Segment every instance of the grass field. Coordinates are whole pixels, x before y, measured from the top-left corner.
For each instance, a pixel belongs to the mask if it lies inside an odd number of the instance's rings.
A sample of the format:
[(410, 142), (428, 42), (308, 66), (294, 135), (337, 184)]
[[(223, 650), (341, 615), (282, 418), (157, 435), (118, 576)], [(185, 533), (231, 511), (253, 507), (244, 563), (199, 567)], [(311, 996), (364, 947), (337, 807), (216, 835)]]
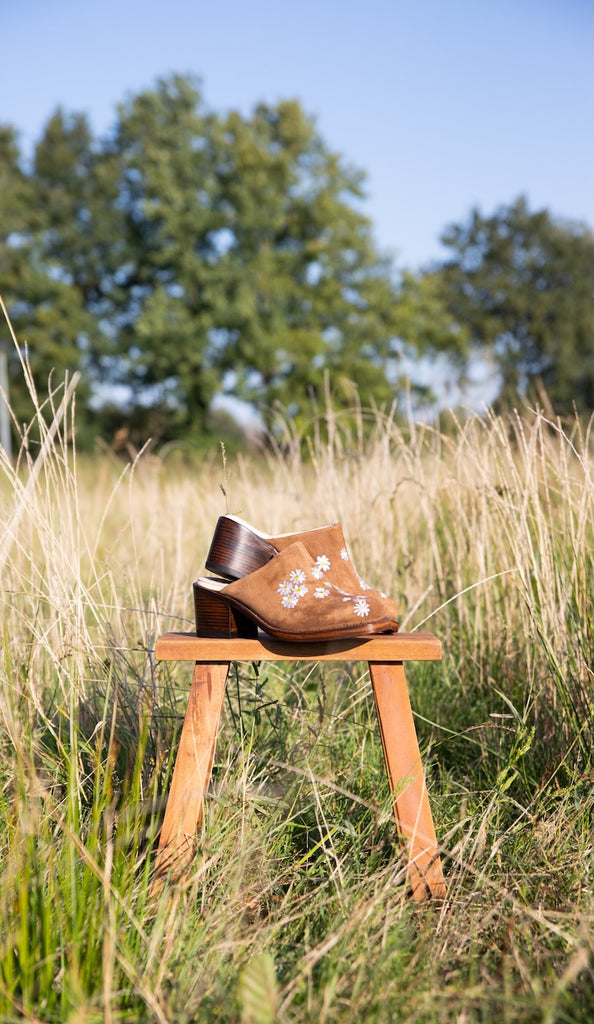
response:
[[(15, 463), (0, 465), (0, 557), (2, 605), (0, 720), (0, 1021), (317, 1022), (587, 1022), (593, 1006), (592, 879), (594, 574), (592, 438), (584, 425), (552, 422), (537, 412), (445, 420), (440, 430), (363, 412), (322, 415), (305, 442), (286, 429), (276, 450), (224, 456), (218, 446), (198, 457), (177, 447), (125, 464), (109, 453), (78, 459), (72, 445), (73, 397), (59, 393), (37, 413)], [(155, 663), (153, 642), (163, 630), (192, 628), (191, 583), (203, 566), (216, 517), (233, 511), (273, 534), (342, 520), (359, 573), (400, 600), (403, 630), (430, 629), (444, 641), (444, 662), (410, 665), (408, 677), (448, 888), (446, 901), (416, 906), (407, 893), (366, 666), (272, 664), (233, 669), (205, 817), (190, 874), (152, 900), (149, 893), (154, 854), (189, 684), (189, 667)]]

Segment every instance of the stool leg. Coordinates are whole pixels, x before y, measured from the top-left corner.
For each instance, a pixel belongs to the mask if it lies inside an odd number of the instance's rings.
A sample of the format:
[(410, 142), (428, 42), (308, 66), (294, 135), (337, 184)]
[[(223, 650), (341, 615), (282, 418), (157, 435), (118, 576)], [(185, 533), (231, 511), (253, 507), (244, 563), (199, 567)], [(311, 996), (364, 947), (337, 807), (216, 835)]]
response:
[(422, 900), (428, 895), (440, 898), (445, 897), (445, 886), (431, 811), (420, 756), (403, 664), (397, 663), (369, 663), (370, 671), (389, 781), (393, 796), (394, 813), (401, 832), (407, 842), (409, 853), (408, 877), (415, 899)]
[(194, 837), (202, 818), (204, 796), (210, 779), (220, 718), (230, 662), (206, 664), (196, 662), (169, 794), (165, 812), (155, 866), (158, 878), (173, 868), (180, 869), (192, 858)]

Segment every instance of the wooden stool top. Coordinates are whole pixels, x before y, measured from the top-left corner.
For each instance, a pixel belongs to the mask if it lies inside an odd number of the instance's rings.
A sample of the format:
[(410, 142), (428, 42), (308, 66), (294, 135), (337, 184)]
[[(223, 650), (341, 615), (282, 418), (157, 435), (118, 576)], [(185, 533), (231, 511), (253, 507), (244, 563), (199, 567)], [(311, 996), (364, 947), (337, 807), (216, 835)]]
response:
[(156, 643), (156, 657), (161, 660), (192, 661), (206, 663), (242, 661), (361, 661), (385, 663), (395, 663), (407, 661), (439, 661), (442, 657), (441, 641), (431, 633), (406, 633), (373, 635), (339, 640), (305, 643), (273, 640), (264, 633), (257, 639), (227, 638), (202, 638), (193, 633), (170, 632), (161, 636)]

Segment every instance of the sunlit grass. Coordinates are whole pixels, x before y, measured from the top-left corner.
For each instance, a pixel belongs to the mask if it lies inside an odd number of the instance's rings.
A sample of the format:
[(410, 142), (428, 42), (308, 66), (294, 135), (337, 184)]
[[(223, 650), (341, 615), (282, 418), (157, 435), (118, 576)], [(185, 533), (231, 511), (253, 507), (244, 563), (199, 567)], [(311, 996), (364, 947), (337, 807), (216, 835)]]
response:
[[(124, 464), (109, 453), (79, 459), (75, 454), (73, 396), (60, 391), (38, 411), (14, 466), (1, 462), (0, 563), (2, 571), (0, 856), (0, 1019), (39, 1021), (457, 1021), (587, 1021), (592, 999), (592, 675), (594, 636), (592, 440), (585, 425), (551, 422), (539, 413), (448, 419), (439, 430), (356, 409), (341, 417), (327, 409), (304, 438), (280, 422), (276, 448), (224, 459), (218, 446), (199, 460), (180, 448)], [(444, 662), (409, 666), (408, 675), (448, 886), (444, 903), (417, 907), (407, 895), (366, 666), (244, 665), (232, 670), (205, 821), (189, 876), (150, 898), (153, 858), (189, 683), (187, 667), (156, 664), (153, 644), (161, 631), (192, 628), (191, 581), (201, 571), (217, 516), (228, 509), (274, 534), (342, 520), (360, 574), (400, 599), (403, 629), (430, 629), (444, 640)]]

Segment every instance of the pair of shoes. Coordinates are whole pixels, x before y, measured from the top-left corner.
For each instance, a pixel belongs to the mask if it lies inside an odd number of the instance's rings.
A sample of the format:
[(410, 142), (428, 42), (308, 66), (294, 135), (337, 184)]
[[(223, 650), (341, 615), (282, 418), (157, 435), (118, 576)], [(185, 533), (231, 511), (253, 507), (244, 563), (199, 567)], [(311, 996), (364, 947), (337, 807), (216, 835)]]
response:
[(372, 589), (360, 579), (351, 561), (340, 523), (303, 533), (269, 537), (234, 516), (221, 516), (218, 521), (205, 566), (219, 577), (202, 577), (194, 583), (194, 596), (198, 636), (228, 636), (257, 637), (259, 628), (276, 639), (303, 642), (398, 631), (395, 603), (385, 595)]

